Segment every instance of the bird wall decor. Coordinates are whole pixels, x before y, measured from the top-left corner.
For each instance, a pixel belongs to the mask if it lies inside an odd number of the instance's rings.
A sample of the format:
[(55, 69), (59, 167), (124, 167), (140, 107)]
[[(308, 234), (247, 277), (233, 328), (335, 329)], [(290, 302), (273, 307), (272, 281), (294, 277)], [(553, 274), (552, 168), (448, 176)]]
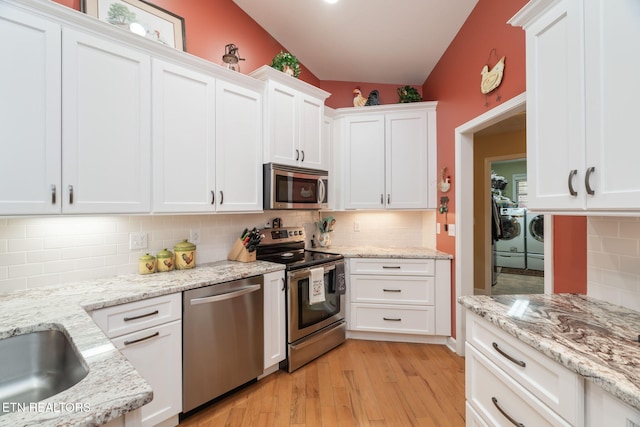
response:
[(505, 63), (505, 57), (503, 56), (493, 67), (489, 72), (488, 64), (483, 66), (481, 73), (482, 78), (481, 81), (481, 93), (486, 95), (496, 89), (501, 83), (504, 71)]

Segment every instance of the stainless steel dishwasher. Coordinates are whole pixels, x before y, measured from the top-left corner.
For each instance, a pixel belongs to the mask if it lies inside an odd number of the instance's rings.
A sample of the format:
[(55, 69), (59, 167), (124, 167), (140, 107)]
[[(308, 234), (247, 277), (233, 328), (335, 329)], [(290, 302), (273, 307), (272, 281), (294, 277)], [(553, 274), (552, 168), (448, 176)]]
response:
[(183, 412), (187, 412), (231, 390), (256, 378), (263, 373), (263, 276), (249, 278), (191, 290), (183, 292)]

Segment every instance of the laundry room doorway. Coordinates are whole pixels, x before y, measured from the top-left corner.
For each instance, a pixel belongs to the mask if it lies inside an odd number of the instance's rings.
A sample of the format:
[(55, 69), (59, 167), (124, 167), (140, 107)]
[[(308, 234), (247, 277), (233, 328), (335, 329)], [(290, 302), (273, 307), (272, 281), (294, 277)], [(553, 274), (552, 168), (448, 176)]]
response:
[[(533, 268), (528, 268), (527, 259), (527, 208), (526, 133), (525, 125), (527, 112), (522, 112), (477, 132), (473, 135), (474, 180), (474, 293), (487, 295), (544, 293), (544, 258), (537, 258), (531, 264)], [(543, 225), (543, 219), (535, 224)]]

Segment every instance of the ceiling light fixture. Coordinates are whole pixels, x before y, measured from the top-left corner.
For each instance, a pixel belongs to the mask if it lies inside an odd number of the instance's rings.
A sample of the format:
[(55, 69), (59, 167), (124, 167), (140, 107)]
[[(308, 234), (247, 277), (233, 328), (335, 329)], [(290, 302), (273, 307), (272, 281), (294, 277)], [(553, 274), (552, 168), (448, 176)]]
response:
[(338, 0), (324, 0), (325, 2), (330, 4), (334, 4), (338, 2)]

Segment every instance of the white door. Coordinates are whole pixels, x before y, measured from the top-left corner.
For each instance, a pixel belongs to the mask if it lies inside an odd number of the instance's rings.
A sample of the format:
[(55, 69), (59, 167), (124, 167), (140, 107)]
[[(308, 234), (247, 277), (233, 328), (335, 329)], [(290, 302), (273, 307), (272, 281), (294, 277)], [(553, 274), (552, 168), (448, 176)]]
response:
[(269, 162), (294, 166), (297, 165), (300, 159), (300, 152), (298, 146), (298, 130), (296, 118), (297, 112), (297, 99), (296, 92), (291, 89), (273, 82), (269, 82), (267, 117), (269, 121), (268, 125), (269, 129), (268, 134), (269, 141), (268, 154), (267, 158)]
[(259, 211), (263, 209), (262, 195), (262, 97), (260, 93), (226, 82), (218, 80), (216, 90), (216, 178), (217, 196), (216, 205), (218, 211)]
[[(559, 2), (526, 29), (527, 71), (527, 149), (528, 171), (528, 206), (533, 209), (568, 209), (579, 210), (584, 208), (585, 194), (583, 183), (585, 155), (584, 149), (584, 54), (583, 33), (580, 16), (581, 2), (567, 0)], [(571, 195), (573, 189), (576, 195)]]
[(587, 196), (587, 206), (588, 210), (640, 209), (640, 169), (637, 164), (640, 157), (640, 143), (636, 126), (640, 113), (640, 108), (635, 95), (640, 94), (640, 26), (638, 21), (640, 16), (640, 3), (635, 0), (585, 0), (586, 55), (586, 88), (587, 92), (586, 109), (587, 170), (594, 168), (589, 181), (594, 196)]
[(62, 106), (63, 172), (62, 177), (64, 197), (63, 210), (68, 213), (134, 213), (150, 211), (150, 169), (151, 161), (150, 138), (150, 100), (151, 72), (149, 55), (107, 40), (64, 28), (63, 33), (62, 79), (63, 87)]
[(2, 62), (0, 69), (0, 146), (2, 150), (0, 161), (0, 214), (29, 214), (60, 213), (61, 161), (61, 115), (60, 111), (61, 91), (60, 27), (56, 24), (14, 10), (5, 4), (0, 4), (0, 55)]
[(324, 102), (320, 100), (310, 97), (301, 95), (299, 106), (300, 110), (299, 119), (300, 145), (299, 143), (300, 155), (300, 166), (316, 169), (327, 170), (328, 160), (324, 156), (322, 135), (323, 131), (324, 107)]
[(345, 134), (346, 140), (345, 169), (345, 209), (383, 209), (385, 205), (385, 134), (384, 130), (385, 122), (384, 115), (368, 115), (364, 116), (354, 116), (345, 118)]
[(215, 78), (196, 71), (154, 59), (153, 64), (153, 102), (152, 111), (153, 135), (153, 211), (158, 212), (215, 212)]
[(428, 209), (429, 170), (427, 127), (427, 111), (415, 111), (415, 112), (387, 114), (385, 126), (386, 142), (386, 197), (387, 208), (400, 209)]

